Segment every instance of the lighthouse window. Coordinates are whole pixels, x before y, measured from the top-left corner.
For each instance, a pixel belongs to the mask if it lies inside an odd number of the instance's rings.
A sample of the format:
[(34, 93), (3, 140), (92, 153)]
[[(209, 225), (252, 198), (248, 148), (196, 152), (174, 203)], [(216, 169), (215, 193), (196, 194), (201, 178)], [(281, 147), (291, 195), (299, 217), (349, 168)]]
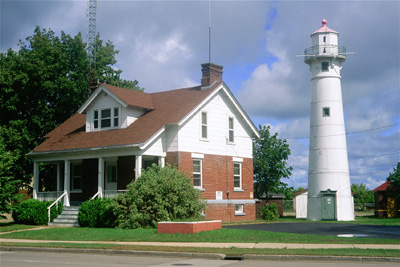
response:
[(329, 107), (325, 107), (322, 109), (323, 117), (330, 117), (330, 108)]
[(324, 44), (326, 41), (326, 37), (324, 35), (323, 40)]
[(324, 71), (328, 71), (329, 63), (330, 62), (322, 62), (321, 65), (321, 70)]

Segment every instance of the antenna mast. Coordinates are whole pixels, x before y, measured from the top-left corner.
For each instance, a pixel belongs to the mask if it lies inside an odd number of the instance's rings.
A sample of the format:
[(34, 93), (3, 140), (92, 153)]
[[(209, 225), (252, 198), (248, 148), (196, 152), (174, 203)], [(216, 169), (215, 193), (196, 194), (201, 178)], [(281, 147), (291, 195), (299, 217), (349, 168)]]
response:
[(96, 71), (96, 18), (97, 0), (87, 0), (87, 46), (86, 48), (87, 50), (89, 67), (88, 72), (88, 85), (89, 91), (93, 91), (97, 88)]
[(211, 63), (211, 0), (209, 0), (209, 63)]

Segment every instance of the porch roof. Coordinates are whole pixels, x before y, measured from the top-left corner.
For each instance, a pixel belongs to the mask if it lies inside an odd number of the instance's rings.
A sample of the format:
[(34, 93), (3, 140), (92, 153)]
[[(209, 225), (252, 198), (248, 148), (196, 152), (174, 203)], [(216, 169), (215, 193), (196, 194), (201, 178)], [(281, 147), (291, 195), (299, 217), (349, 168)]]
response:
[[(200, 86), (161, 92), (155, 93), (145, 93), (127, 90), (123, 88), (108, 85), (104, 85), (124, 101), (132, 105), (139, 106), (138, 99), (143, 99), (145, 106), (153, 106), (150, 110), (125, 129), (116, 129), (103, 131), (89, 132), (85, 132), (86, 115), (77, 113), (45, 136), (48, 139), (34, 149), (30, 154), (31, 156), (47, 153), (58, 152), (68, 150), (75, 150), (95, 148), (105, 148), (119, 146), (141, 146), (163, 129), (166, 125), (178, 123), (212, 93), (222, 83), (217, 83), (207, 90), (201, 90)], [(136, 100), (135, 104), (131, 103)]]

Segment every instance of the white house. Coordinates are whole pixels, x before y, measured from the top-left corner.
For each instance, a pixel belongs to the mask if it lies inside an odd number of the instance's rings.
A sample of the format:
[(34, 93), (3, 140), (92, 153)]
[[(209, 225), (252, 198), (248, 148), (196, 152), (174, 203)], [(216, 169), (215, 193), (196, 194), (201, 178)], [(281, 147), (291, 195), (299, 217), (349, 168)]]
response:
[[(34, 198), (53, 200), (61, 196), (65, 206), (76, 205), (95, 196), (109, 197), (125, 190), (128, 183), (140, 177), (141, 170), (154, 163), (162, 165), (168, 163), (193, 174), (193, 186), (202, 192), (208, 203), (206, 218), (227, 220), (255, 220), (255, 201), (253, 197), (253, 178), (252, 139), (260, 137), (259, 132), (222, 79), (222, 67), (212, 63), (202, 64), (202, 78), (200, 86), (155, 93), (138, 92), (105, 84), (100, 85), (72, 117), (46, 135), (47, 140), (34, 149), (29, 155), (34, 158)], [(48, 183), (54, 185), (45, 187), (40, 184), (39, 164), (43, 162), (56, 166), (54, 174)]]

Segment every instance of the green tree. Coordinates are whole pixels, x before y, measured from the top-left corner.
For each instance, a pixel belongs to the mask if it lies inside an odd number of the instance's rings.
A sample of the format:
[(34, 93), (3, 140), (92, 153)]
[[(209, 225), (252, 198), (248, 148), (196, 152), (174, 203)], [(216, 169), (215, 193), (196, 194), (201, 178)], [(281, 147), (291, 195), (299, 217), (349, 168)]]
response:
[(18, 186), (20, 181), (13, 179), (13, 175), (11, 169), (17, 156), (13, 153), (5, 150), (5, 146), (0, 137), (0, 219), (6, 218), (5, 214), (11, 213), (12, 207), (12, 203), (19, 200), (18, 190)]
[[(32, 175), (32, 160), (25, 155), (43, 141), (46, 134), (73, 115), (82, 103), (86, 100), (90, 93), (88, 89), (88, 59), (83, 40), (80, 33), (73, 37), (63, 32), (58, 36), (52, 31), (36, 27), (33, 35), (20, 42), (18, 51), (8, 50), (4, 53), (0, 53), (0, 136), (4, 141), (6, 153), (11, 152), (15, 155), (13, 164), (9, 170), (12, 174), (13, 180), (20, 181), (19, 186), (29, 186)], [(144, 91), (138, 85), (138, 81), (127, 81), (120, 78), (121, 70), (114, 70), (112, 66), (116, 63), (115, 57), (118, 52), (110, 40), (104, 44), (97, 35), (96, 57), (97, 61), (97, 76), (100, 80), (118, 86), (125, 86), (135, 90)]]
[(354, 203), (374, 203), (374, 193), (366, 187), (366, 185), (362, 183), (360, 185), (352, 183), (351, 188), (352, 193), (354, 193)]
[(391, 193), (395, 195), (395, 199), (398, 206), (400, 206), (400, 162), (398, 162), (397, 165), (397, 167), (393, 169), (393, 172), (389, 174), (388, 178), (387, 176), (387, 181), (391, 183), (390, 184), (387, 189), (388, 192), (393, 192)]
[(277, 132), (273, 135), (270, 134), (270, 127), (260, 126), (260, 130), (261, 138), (254, 143), (253, 148), (254, 187), (255, 197), (262, 197), (264, 194), (268, 196), (269, 193), (285, 193), (285, 189), (288, 185), (282, 181), (282, 178), (289, 178), (293, 168), (286, 163), (291, 152), (286, 140), (284, 139), (279, 139)]
[(124, 194), (117, 195), (113, 200), (114, 214), (118, 215), (117, 222), (119, 228), (157, 227), (157, 222), (162, 221), (167, 221), (191, 219), (199, 219), (205, 207), (205, 203), (201, 196), (201, 192), (194, 188), (191, 182), (191, 177), (187, 174), (180, 171), (176, 168), (168, 165), (163, 168), (154, 164), (152, 166), (143, 171), (139, 179), (133, 182), (128, 185), (128, 191)]

